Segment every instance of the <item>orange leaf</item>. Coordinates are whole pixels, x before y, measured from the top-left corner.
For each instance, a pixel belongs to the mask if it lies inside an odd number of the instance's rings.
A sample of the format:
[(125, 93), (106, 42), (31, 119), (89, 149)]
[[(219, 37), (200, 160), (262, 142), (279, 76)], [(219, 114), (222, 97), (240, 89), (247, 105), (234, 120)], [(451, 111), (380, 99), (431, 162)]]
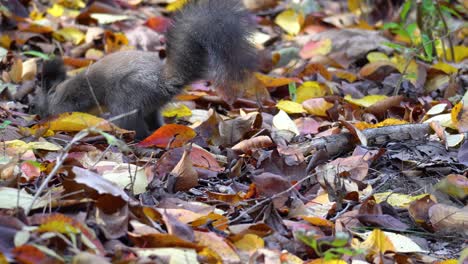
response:
[(393, 63), (394, 62), (386, 61), (375, 61), (377, 62), (372, 62), (367, 64), (363, 67), (361, 69), (359, 73), (360, 76), (367, 79), (377, 81), (381, 81), (392, 73), (394, 73), (398, 72), (398, 66)]
[(257, 149), (261, 149), (273, 146), (274, 145), (270, 137), (266, 136), (260, 136), (242, 141), (240, 142), (231, 148), (234, 150), (243, 153), (250, 153), (254, 150)]
[(224, 169), (225, 168), (221, 167), (216, 159), (211, 153), (200, 147), (193, 146), (192, 151), (191, 149), (190, 157), (192, 161), (194, 166), (197, 167), (219, 172), (223, 171)]
[(267, 87), (274, 87), (283, 86), (296, 81), (294, 78), (276, 77), (271, 76), (262, 74), (260, 73), (255, 73), (256, 78), (264, 85)]
[(205, 232), (195, 231), (195, 237), (199, 245), (201, 245), (209, 248), (220, 256), (225, 263), (240, 263), (240, 258), (234, 250), (229, 242), (224, 238), (220, 236), (213, 232)]
[(36, 33), (42, 34), (45, 33), (50, 33), (54, 31), (53, 27), (41, 25), (33, 23), (20, 23), (19, 25), (18, 23), (18, 28), (20, 31)]
[(94, 61), (95, 60), (83, 58), (75, 58), (67, 56), (64, 56), (63, 58), (64, 64), (78, 68), (87, 67), (91, 65)]
[(170, 23), (170, 20), (164, 17), (160, 16), (155, 16), (147, 19), (147, 20), (145, 23), (145, 25), (157, 32), (162, 33), (166, 31)]
[(191, 128), (183, 125), (175, 124), (168, 124), (163, 126), (158, 129), (151, 135), (139, 143), (138, 146), (143, 147), (149, 147), (154, 146), (158, 147), (163, 148), (167, 147), (170, 142), (170, 148), (174, 148), (183, 146), (183, 145), (196, 136), (196, 132)]
[(31, 245), (23, 245), (18, 247), (16, 247), (13, 251), (14, 256), (15, 254), (15, 259), (20, 263), (27, 264), (42, 263), (46, 261), (47, 260), (47, 256), (41, 251), (37, 248)]
[(226, 230), (228, 227), (228, 221), (227, 217), (216, 213), (209, 213), (208, 215), (204, 216), (201, 217), (191, 223), (191, 226), (196, 227), (198, 227), (206, 224), (209, 223), (215, 228), (221, 230)]

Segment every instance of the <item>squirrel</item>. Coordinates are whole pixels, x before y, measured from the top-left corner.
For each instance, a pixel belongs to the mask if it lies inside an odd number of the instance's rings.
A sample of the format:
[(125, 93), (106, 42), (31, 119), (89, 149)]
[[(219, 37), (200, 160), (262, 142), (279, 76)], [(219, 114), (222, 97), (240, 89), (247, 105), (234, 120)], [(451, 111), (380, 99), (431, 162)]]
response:
[(42, 84), (37, 91), (32, 103), (32, 112), (44, 117), (61, 113), (74, 111), (89, 112), (96, 108), (98, 104), (106, 107), (112, 116), (123, 114), (136, 110), (136, 114), (127, 115), (113, 122), (122, 128), (136, 131), (135, 138), (139, 140), (146, 138), (154, 130), (163, 125), (161, 108), (183, 90), (184, 86), (201, 79), (211, 79), (217, 87), (229, 89), (246, 82), (257, 67), (257, 52), (252, 42), (248, 39), (252, 32), (253, 28), (249, 14), (238, 0), (192, 0), (173, 16), (173, 23), (169, 26), (166, 36), (166, 62), (162, 62), (157, 53), (137, 50), (115, 52), (105, 56), (74, 77), (67, 78), (63, 60), (58, 58), (44, 62), (42, 70)]

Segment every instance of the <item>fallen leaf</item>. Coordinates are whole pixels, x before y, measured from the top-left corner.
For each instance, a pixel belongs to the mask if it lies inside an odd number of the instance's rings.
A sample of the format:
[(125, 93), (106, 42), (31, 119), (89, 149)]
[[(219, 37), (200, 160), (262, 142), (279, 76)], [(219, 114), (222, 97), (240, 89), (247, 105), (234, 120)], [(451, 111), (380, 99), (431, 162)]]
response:
[(186, 191), (198, 185), (198, 175), (197, 171), (193, 168), (193, 164), (190, 155), (191, 150), (185, 149), (183, 154), (179, 162), (172, 171), (176, 176), (176, 180), (174, 188), (175, 188), (175, 191)]
[(278, 129), (281, 130), (286, 130), (291, 132), (295, 134), (295, 135), (299, 135), (299, 131), (296, 125), (292, 120), (286, 113), (285, 111), (281, 110), (273, 117), (273, 126)]
[(276, 107), (281, 110), (289, 114), (305, 113), (305, 110), (301, 104), (299, 103), (288, 100), (281, 100), (277, 103)]
[(301, 58), (305, 59), (309, 59), (315, 56), (322, 55), (327, 55), (332, 49), (332, 41), (329, 39), (325, 39), (317, 41), (312, 41), (306, 44), (301, 50), (299, 54), (300, 54)]
[(175, 124), (166, 124), (158, 129), (151, 135), (142, 141), (138, 143), (138, 146), (145, 147), (149, 147), (154, 146), (162, 148), (170, 147), (173, 148), (180, 147), (192, 139), (196, 136), (196, 132), (191, 128), (183, 125)]
[(388, 98), (384, 95), (372, 95), (364, 96), (363, 98), (355, 99), (357, 98), (352, 98), (351, 95), (347, 95), (343, 98), (347, 101), (354, 104), (365, 107), (369, 107), (373, 105)]
[(300, 103), (312, 98), (323, 97), (327, 95), (328, 95), (328, 89), (317, 82), (315, 81), (307, 81), (303, 83), (297, 88), (297, 102)]
[(275, 23), (281, 27), (286, 32), (291, 35), (296, 35), (300, 32), (304, 19), (302, 14), (292, 9), (287, 9), (276, 16), (275, 21)]
[(307, 112), (308, 113), (312, 115), (319, 116), (327, 117), (328, 116), (327, 111), (333, 107), (333, 104), (328, 102), (323, 98), (312, 98), (302, 102), (302, 104), (304, 108)]
[(251, 153), (256, 150), (258, 149), (262, 149), (274, 146), (274, 144), (270, 137), (266, 136), (259, 136), (257, 137), (256, 137), (241, 141), (232, 147), (233, 150), (242, 152), (243, 153)]

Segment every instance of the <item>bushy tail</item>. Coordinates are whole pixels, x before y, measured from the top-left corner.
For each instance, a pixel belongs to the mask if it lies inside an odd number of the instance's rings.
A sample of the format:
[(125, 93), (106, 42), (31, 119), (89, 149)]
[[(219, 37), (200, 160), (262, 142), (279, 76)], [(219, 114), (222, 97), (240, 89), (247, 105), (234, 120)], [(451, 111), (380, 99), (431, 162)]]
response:
[(56, 59), (48, 60), (44, 61), (42, 68), (42, 78), (41, 89), (45, 92), (49, 91), (50, 89), (66, 79), (66, 71), (63, 60), (60, 58), (54, 58)]
[(253, 27), (248, 13), (238, 0), (191, 0), (182, 10), (175, 14), (173, 22), (167, 33), (167, 54), (166, 75), (180, 84), (184, 85), (202, 78), (209, 78), (214, 80), (216, 85), (223, 86), (229, 88), (232, 84), (241, 83), (247, 78), (248, 74), (254, 71), (257, 65), (256, 49), (248, 39), (251, 34)]

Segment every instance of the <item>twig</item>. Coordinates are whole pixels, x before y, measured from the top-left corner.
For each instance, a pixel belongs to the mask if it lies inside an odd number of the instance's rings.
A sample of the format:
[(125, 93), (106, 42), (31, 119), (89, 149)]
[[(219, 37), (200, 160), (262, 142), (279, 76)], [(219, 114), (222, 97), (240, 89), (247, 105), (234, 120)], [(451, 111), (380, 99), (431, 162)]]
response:
[[(63, 150), (63, 152), (57, 157), (57, 161), (54, 167), (48, 176), (44, 180), (36, 192), (29, 207), (25, 212), (27, 216), (33, 208), (34, 204), (46, 187), (50, 181), (57, 172), (62, 165), (65, 160), (68, 156), (68, 153), (74, 144), (78, 142), (88, 135), (91, 132), (95, 131), (97, 127), (90, 127), (92, 128), (85, 129), (76, 134)], [(105, 121), (107, 122), (111, 122), (129, 115), (134, 114), (136, 110), (131, 111), (131, 112), (119, 115)], [(105, 122), (103, 122), (96, 125), (98, 126)]]
[(347, 212), (352, 203), (350, 202), (348, 203), (347, 203), (344, 209), (343, 209), (339, 212), (332, 218), (329, 220), (334, 221), (337, 219), (342, 215)]
[(239, 220), (249, 213), (255, 211), (260, 207), (277, 198), (295, 189), (300, 184), (314, 176), (315, 176), (315, 173), (307, 176), (301, 179), (294, 184), (289, 187), (289, 188), (270, 197), (266, 198), (253, 206), (242, 212), (240, 215), (233, 219), (228, 222), (228, 224), (231, 224), (238, 221)]
[[(447, 36), (448, 41), (449, 43), (451, 55), (451, 61), (455, 62), (454, 46), (452, 40), (449, 35), (449, 30), (448, 25), (443, 14), (441, 10), (440, 5), (438, 1), (435, 1), (435, 3), (436, 9), (441, 19), (444, 29), (445, 32), (444, 32)], [(447, 59), (446, 57), (445, 55), (445, 59)], [(445, 53), (445, 48), (444, 51)], [(442, 42), (443, 44), (443, 41)]]
[(400, 91), (400, 87), (403, 81), (404, 77), (406, 74), (410, 64), (412, 61), (414, 57), (414, 54), (411, 54), (409, 58), (407, 60), (403, 70), (401, 73), (401, 75), (395, 87), (394, 94), (394, 96), (397, 96), (399, 91)]
[(74, 144), (89, 134), (89, 130), (87, 129), (86, 129), (81, 131), (77, 134), (75, 136), (67, 145), (64, 149), (64, 150), (59, 156), (54, 167), (47, 177), (44, 180), (40, 186), (37, 190), (29, 207), (25, 212), (27, 216), (31, 210), (32, 210), (35, 203), (52, 178), (63, 164), (63, 163), (68, 156), (68, 152)]
[(88, 76), (91, 65), (90, 64), (86, 70), (86, 72), (85, 76), (88, 86), (88, 87), (97, 107), (100, 114), (101, 115), (105, 114), (104, 113), (96, 96), (94, 92), (94, 90), (92, 86)]

